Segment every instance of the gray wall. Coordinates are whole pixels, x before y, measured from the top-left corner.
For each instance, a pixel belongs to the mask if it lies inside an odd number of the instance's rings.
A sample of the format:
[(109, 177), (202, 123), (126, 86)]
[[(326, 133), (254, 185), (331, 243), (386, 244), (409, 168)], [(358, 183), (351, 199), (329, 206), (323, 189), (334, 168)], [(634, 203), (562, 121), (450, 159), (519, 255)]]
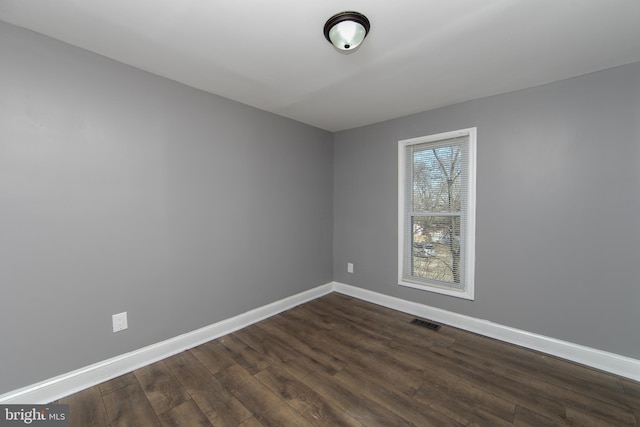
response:
[[(334, 145), (334, 280), (381, 293), (638, 359), (640, 355), (640, 64), (633, 64), (531, 89), (468, 102), (336, 134)], [(478, 130), (476, 275), (475, 302), (397, 286), (397, 140), (476, 126)], [(346, 262), (354, 262), (354, 274), (346, 273)]]
[[(208, 94), (1, 22), (0, 24), (0, 349), (0, 394), (184, 333), (331, 281), (332, 277), (332, 134)], [(130, 329), (116, 334), (111, 331), (111, 314), (128, 311)]]

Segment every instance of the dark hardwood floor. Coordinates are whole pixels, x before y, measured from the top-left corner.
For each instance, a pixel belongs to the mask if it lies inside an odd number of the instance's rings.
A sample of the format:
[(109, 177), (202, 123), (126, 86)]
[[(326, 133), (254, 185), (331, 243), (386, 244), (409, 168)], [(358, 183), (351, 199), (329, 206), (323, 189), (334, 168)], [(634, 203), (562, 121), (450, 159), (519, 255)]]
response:
[(640, 426), (640, 383), (632, 381), (444, 325), (437, 331), (410, 324), (413, 316), (333, 293), (216, 340), (60, 400), (70, 405), (71, 426), (317, 426), (554, 426)]

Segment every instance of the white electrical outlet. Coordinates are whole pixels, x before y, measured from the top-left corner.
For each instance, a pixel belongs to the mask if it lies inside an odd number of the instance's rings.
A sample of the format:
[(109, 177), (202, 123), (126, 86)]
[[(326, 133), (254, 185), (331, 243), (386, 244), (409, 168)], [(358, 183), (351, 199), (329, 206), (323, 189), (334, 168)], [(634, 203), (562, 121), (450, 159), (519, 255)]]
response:
[(354, 271), (354, 267), (353, 263), (347, 263), (347, 272), (349, 273), (353, 273)]
[(118, 314), (114, 314), (112, 317), (113, 327), (113, 333), (124, 330), (128, 328), (127, 313), (128, 312), (123, 312)]

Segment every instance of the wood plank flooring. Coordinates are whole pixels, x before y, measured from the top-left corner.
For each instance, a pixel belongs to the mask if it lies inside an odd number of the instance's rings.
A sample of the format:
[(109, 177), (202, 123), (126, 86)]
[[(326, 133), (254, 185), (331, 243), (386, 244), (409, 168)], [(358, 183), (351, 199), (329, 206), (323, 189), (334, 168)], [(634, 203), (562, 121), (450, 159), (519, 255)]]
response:
[(127, 426), (386, 426), (640, 426), (640, 383), (632, 381), (444, 325), (436, 331), (410, 324), (412, 316), (339, 294), (333, 293), (223, 337), (60, 400), (70, 406), (71, 425), (80, 427)]

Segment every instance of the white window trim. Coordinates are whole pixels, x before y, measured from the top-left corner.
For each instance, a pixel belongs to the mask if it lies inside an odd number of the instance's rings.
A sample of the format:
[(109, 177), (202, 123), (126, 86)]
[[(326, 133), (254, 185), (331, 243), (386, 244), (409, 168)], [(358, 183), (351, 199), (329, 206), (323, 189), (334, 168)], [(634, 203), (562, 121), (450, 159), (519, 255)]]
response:
[[(476, 168), (477, 146), (477, 127), (465, 129), (398, 141), (398, 280), (398, 285), (443, 294), (470, 300), (474, 300), (475, 290), (475, 243), (476, 221)], [(405, 151), (408, 146), (438, 141), (463, 136), (468, 136), (469, 140), (468, 186), (467, 215), (467, 240), (464, 248), (465, 254), (464, 260), (465, 264), (465, 283), (464, 290), (458, 290), (435, 285), (421, 284), (405, 281), (403, 277), (403, 271), (405, 244), (405, 232), (404, 228), (405, 210), (405, 176), (406, 171), (405, 158)]]

